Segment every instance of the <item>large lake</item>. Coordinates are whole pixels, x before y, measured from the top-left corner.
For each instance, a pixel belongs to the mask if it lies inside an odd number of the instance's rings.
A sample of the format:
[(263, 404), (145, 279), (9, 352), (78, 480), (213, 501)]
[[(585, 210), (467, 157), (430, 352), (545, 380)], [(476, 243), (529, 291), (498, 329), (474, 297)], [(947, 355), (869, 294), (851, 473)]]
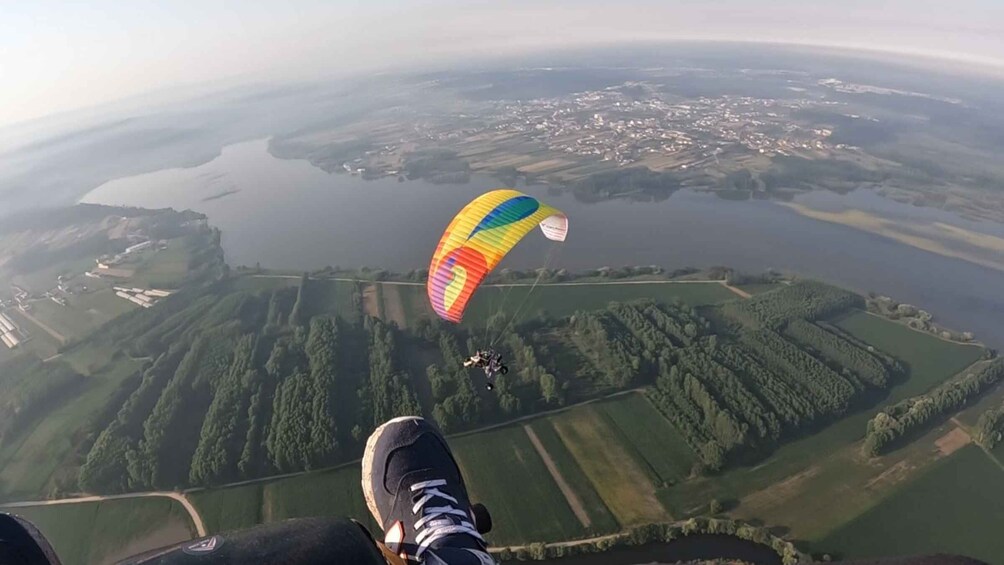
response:
[[(805, 217), (785, 207), (769, 201), (731, 201), (692, 191), (681, 191), (661, 202), (614, 201), (585, 204), (568, 193), (551, 194), (546, 187), (534, 186), (523, 188), (566, 212), (570, 219), (570, 234), (551, 266), (573, 269), (655, 263), (668, 268), (726, 265), (753, 272), (774, 268), (818, 278), (862, 292), (875, 291), (927, 308), (943, 323), (960, 330), (971, 330), (991, 346), (1004, 347), (1004, 272), (924, 251), (874, 234)], [(377, 266), (397, 270), (424, 268), (442, 230), (459, 208), (476, 195), (501, 184), (488, 177), (475, 177), (465, 185), (442, 185), (389, 178), (369, 181), (343, 174), (328, 174), (303, 160), (281, 160), (269, 155), (265, 139), (227, 146), (217, 159), (195, 168), (165, 170), (108, 182), (88, 194), (82, 201), (118, 205), (188, 208), (207, 214), (212, 224), (221, 228), (228, 263), (284, 269), (313, 269), (325, 266)], [(969, 222), (942, 211), (895, 203), (863, 189), (844, 196), (819, 191), (799, 197), (798, 202), (819, 209), (859, 208), (888, 217), (925, 222), (940, 221), (1004, 237), (1004, 226)], [(540, 266), (548, 248), (543, 237), (530, 237), (505, 260), (512, 267)]]

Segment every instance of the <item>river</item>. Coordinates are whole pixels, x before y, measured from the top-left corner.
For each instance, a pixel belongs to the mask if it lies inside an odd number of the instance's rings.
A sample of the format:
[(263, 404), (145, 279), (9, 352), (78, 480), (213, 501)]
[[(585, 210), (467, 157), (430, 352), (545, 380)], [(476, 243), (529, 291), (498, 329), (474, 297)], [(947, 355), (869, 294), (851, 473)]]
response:
[[(542, 185), (523, 188), (565, 212), (570, 218), (570, 235), (552, 265), (573, 270), (605, 266), (653, 264), (669, 267), (727, 265), (754, 273), (773, 268), (817, 278), (861, 292), (874, 291), (923, 307), (948, 327), (975, 332), (980, 339), (996, 347), (1004, 347), (1004, 272), (913, 247), (873, 233), (807, 217), (771, 201), (732, 201), (686, 189), (661, 202), (612, 201), (586, 204), (569, 193), (554, 193)], [(464, 185), (443, 185), (386, 178), (367, 181), (345, 174), (329, 174), (302, 160), (280, 160), (268, 154), (266, 139), (226, 146), (218, 158), (194, 168), (164, 170), (107, 182), (85, 196), (81, 201), (117, 205), (188, 208), (207, 214), (211, 223), (223, 231), (223, 244), (229, 264), (305, 270), (329, 266), (355, 267), (367, 266), (401, 270), (427, 267), (429, 257), (444, 227), (461, 206), (481, 192), (501, 185), (493, 178), (476, 176)], [(819, 191), (798, 197), (797, 202), (820, 210), (858, 209), (900, 220), (923, 222), (938, 221), (1002, 237), (1004, 226), (966, 221), (948, 212), (892, 202), (864, 189), (843, 195)], [(517, 267), (540, 266), (547, 244), (543, 237), (530, 237), (506, 259), (506, 265)]]

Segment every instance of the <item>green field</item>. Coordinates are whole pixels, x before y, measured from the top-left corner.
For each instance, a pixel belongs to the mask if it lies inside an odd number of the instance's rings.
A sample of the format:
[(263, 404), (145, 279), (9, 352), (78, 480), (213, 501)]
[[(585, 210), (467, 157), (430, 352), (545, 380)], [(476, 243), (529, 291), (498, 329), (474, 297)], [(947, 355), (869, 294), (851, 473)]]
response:
[(21, 347), (35, 356), (41, 359), (45, 359), (58, 353), (58, 351), (62, 344), (36, 324), (36, 323), (26, 318), (21, 311), (15, 308), (9, 308), (6, 313), (20, 328), (28, 334), (28, 338), (23, 341)]
[(571, 285), (538, 285), (531, 295), (529, 286), (509, 287), (490, 286), (481, 288), (474, 296), (464, 315), (464, 324), (483, 327), (487, 316), (503, 311), (510, 317), (519, 312), (519, 319), (536, 316), (542, 311), (550, 317), (560, 317), (569, 316), (579, 310), (590, 310), (602, 308), (612, 301), (628, 301), (646, 298), (664, 302), (680, 301), (693, 306), (719, 303), (739, 297), (719, 283), (667, 283), (663, 282), (637, 283), (586, 283)]
[(984, 351), (980, 346), (955, 344), (929, 334), (913, 330), (905, 326), (862, 311), (856, 311), (834, 321), (835, 325), (857, 338), (894, 357), (904, 363), (909, 372), (909, 381), (894, 388), (890, 402), (923, 393), (978, 360)]
[(322, 516), (347, 517), (355, 519), (375, 531), (380, 530), (370, 516), (362, 495), (359, 465), (355, 464), (335, 469), (264, 483), (259, 483), (228, 488), (193, 491), (189, 497), (202, 516), (209, 533), (233, 530), (257, 524), (279, 521), (291, 518)]
[(109, 288), (75, 296), (69, 297), (66, 305), (60, 305), (50, 300), (42, 300), (33, 303), (32, 315), (68, 339), (80, 339), (114, 318), (139, 307), (115, 295), (114, 290)]
[(623, 443), (631, 446), (642, 460), (646, 462), (656, 477), (664, 484), (674, 484), (689, 476), (696, 458), (693, 452), (677, 431), (652, 405), (642, 394), (630, 394), (613, 400), (602, 402), (599, 406), (618, 430)]
[(657, 478), (647, 464), (641, 460), (633, 446), (623, 444), (619, 432), (610, 424), (601, 408), (591, 404), (562, 413), (550, 418), (559, 436), (600, 495), (606, 505), (622, 525), (628, 526), (665, 520), (669, 516), (655, 494)]
[(36, 294), (41, 294), (57, 286), (57, 277), (61, 275), (68, 277), (82, 274), (95, 266), (94, 257), (81, 258), (65, 260), (31, 272), (18, 274), (11, 277), (11, 282), (27, 289)]
[[(96, 372), (77, 396), (66, 401), (51, 411), (33, 428), (6, 442), (0, 453), (0, 491), (7, 500), (18, 496), (34, 499), (45, 493), (51, 480), (58, 478), (61, 473), (75, 474), (73, 455), (79, 441), (78, 431), (85, 427), (92, 418), (103, 409), (108, 400), (116, 391), (122, 382), (137, 370), (139, 365), (126, 359), (108, 366), (108, 370)], [(87, 350), (79, 354), (91, 362), (100, 362), (95, 352)], [(76, 367), (77, 358), (69, 354), (66, 359)]]
[(53, 546), (64, 565), (86, 565), (112, 562), (141, 552), (192, 538), (195, 533), (188, 515), (178, 502), (165, 498), (136, 498), (130, 499), (10, 509), (0, 509), (24, 516), (36, 524)]
[[(519, 312), (519, 319), (535, 316), (544, 311), (550, 316), (565, 317), (577, 311), (602, 308), (612, 301), (626, 301), (647, 298), (663, 301), (680, 301), (692, 305), (716, 304), (739, 297), (719, 283), (675, 283), (655, 282), (623, 283), (585, 283), (573, 285), (538, 285), (530, 294), (530, 286), (501, 287), (497, 286), (483, 286), (475, 295), (465, 313), (465, 325), (484, 328), (487, 316), (503, 311), (512, 316)], [(352, 304), (351, 296), (356, 283), (347, 281), (311, 280), (313, 313), (353, 312), (358, 309)], [(418, 320), (432, 316), (424, 284), (394, 284), (394, 294), (400, 302), (402, 323), (411, 326)], [(250, 290), (270, 289), (299, 286), (299, 277), (291, 275), (281, 276), (259, 276), (247, 275), (238, 280), (238, 288)], [(382, 316), (393, 318), (388, 306), (387, 283), (363, 282), (377, 286), (378, 306)]]
[(129, 280), (129, 285), (145, 288), (170, 289), (178, 288), (184, 283), (189, 271), (189, 266), (192, 256), (190, 246), (194, 244), (186, 237), (169, 240), (167, 249), (163, 250), (146, 249), (138, 255), (136, 262), (123, 265), (124, 268), (135, 268), (135, 273)]
[(451, 446), (462, 468), (473, 502), (483, 502), (493, 515), (494, 528), (488, 539), (496, 545), (520, 544), (529, 541), (557, 541), (581, 537), (588, 534), (573, 513), (521, 426), (516, 426), (460, 437), (451, 441)]
[(558, 435), (548, 418), (535, 419), (530, 425), (548, 454), (558, 469), (561, 475), (577, 495), (590, 519), (590, 533), (597, 535), (614, 532), (620, 529), (616, 520)]
[(854, 520), (823, 538), (812, 542), (817, 551), (826, 551), (842, 558), (851, 558), (943, 552), (963, 554), (998, 565), (1004, 564), (1004, 536), (1000, 535), (1004, 517), (1004, 470), (994, 464), (978, 447), (970, 446), (959, 451)]
[[(347, 281), (339, 281), (319, 279), (311, 279), (308, 283), (308, 289), (306, 315), (310, 316), (324, 314), (336, 314), (354, 320), (358, 315), (359, 308), (353, 305), (352, 298), (356, 283)], [(234, 284), (237, 289), (250, 291), (273, 290), (284, 288), (297, 288), (300, 283), (300, 277), (292, 275), (259, 276), (247, 275), (238, 278)]]
[(290, 518), (320, 516), (352, 517), (376, 531), (380, 530), (370, 516), (362, 494), (360, 468), (357, 464), (314, 474), (300, 476), (269, 483), (262, 488), (262, 517), (266, 523)]
[(188, 498), (195, 507), (202, 518), (208, 534), (212, 534), (249, 527), (261, 523), (262, 495), (262, 484), (257, 484), (236, 487), (193, 491), (187, 494)]

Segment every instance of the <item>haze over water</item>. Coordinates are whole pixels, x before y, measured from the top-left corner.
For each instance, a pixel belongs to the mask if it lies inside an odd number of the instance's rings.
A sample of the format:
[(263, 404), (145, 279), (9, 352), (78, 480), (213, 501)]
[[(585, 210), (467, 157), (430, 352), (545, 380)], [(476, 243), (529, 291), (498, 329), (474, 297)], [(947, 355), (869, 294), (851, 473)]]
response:
[[(875, 291), (925, 308), (950, 328), (973, 331), (990, 346), (1004, 346), (1004, 272), (924, 251), (878, 235), (801, 216), (789, 209), (769, 201), (728, 201), (709, 194), (681, 191), (661, 202), (610, 201), (584, 204), (569, 193), (553, 193), (542, 185), (522, 188), (564, 211), (570, 217), (570, 234), (551, 266), (576, 270), (606, 266), (657, 264), (669, 269), (726, 265), (753, 273), (772, 268), (817, 278), (862, 292)], [(231, 266), (260, 264), (266, 268), (308, 270), (329, 266), (356, 267), (365, 266), (404, 270), (428, 267), (429, 256), (445, 226), (460, 207), (476, 195), (502, 185), (498, 180), (476, 176), (465, 185), (437, 185), (421, 181), (398, 182), (394, 177), (370, 181), (343, 174), (328, 174), (303, 160), (279, 160), (268, 153), (265, 139), (225, 147), (219, 158), (195, 168), (165, 170), (108, 182), (83, 197), (84, 202), (160, 208), (192, 209), (206, 214), (211, 224), (223, 230), (223, 245)], [(798, 197), (800, 203), (821, 208), (847, 207), (865, 209), (892, 217), (951, 223), (1003, 235), (1001, 227), (964, 221), (946, 212), (893, 203), (863, 189), (844, 196), (820, 192)], [(505, 260), (504, 266), (525, 268), (541, 266), (550, 244), (534, 233)], [(231, 191), (238, 191), (219, 198), (204, 200)]]

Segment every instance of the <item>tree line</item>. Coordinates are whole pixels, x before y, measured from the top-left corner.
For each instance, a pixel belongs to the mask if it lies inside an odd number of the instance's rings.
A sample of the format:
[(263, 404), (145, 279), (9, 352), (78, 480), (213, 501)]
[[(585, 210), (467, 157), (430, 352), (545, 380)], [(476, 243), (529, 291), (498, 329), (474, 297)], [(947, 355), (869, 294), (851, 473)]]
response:
[(868, 456), (879, 455), (893, 448), (907, 438), (924, 429), (937, 419), (961, 408), (1004, 379), (1004, 359), (996, 358), (968, 371), (963, 375), (943, 384), (926, 394), (906, 399), (883, 409), (868, 422), (866, 433), (862, 449), (864, 454)]
[(730, 536), (764, 546), (775, 552), (783, 565), (794, 565), (803, 561), (804, 556), (793, 543), (775, 535), (766, 526), (756, 525), (733, 519), (713, 517), (696, 517), (682, 522), (645, 524), (632, 527), (622, 535), (603, 538), (594, 542), (569, 545), (537, 543), (515, 549), (501, 548), (498, 557), (502, 562), (525, 561), (540, 561), (603, 552), (622, 547), (641, 546), (654, 543), (670, 543), (688, 536), (709, 535)]

